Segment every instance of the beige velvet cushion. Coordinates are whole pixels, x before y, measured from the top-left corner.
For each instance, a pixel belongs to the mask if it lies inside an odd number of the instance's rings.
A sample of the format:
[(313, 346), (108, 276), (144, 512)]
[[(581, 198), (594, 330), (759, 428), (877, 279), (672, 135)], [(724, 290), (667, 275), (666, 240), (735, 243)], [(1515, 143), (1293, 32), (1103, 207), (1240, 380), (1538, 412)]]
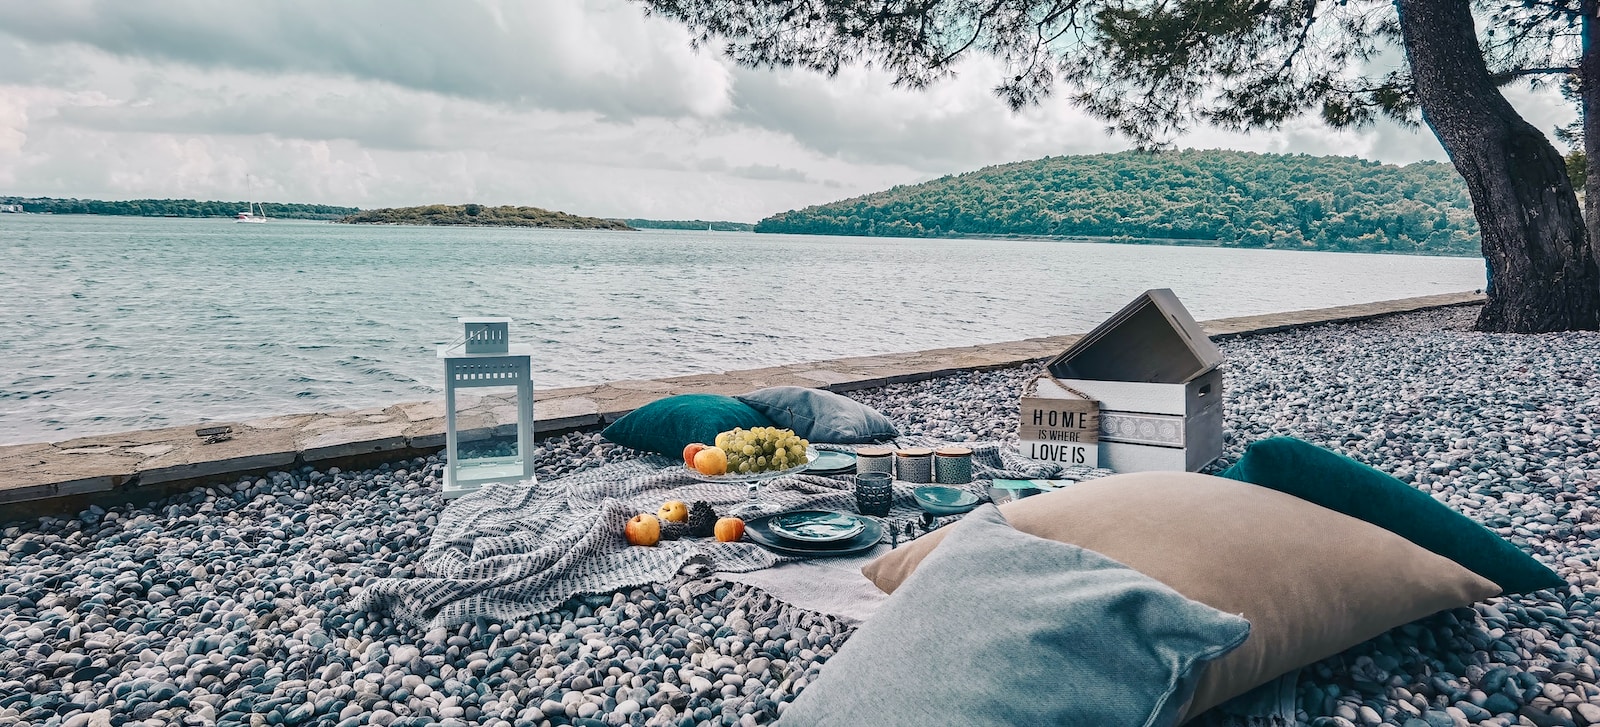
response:
[[(1060, 491), (1009, 503), (999, 508), (1016, 530), (1094, 550), (1164, 583), (1185, 596), (1225, 612), (1243, 615), (1251, 624), (1250, 636), (1241, 647), (1211, 665), (1206, 671), (1185, 714), (1189, 718), (1288, 671), (1330, 656), (1394, 627), (1446, 609), (1468, 605), (1501, 592), (1494, 583), (1387, 530), (1274, 490), (1206, 475), (1162, 472), (1119, 475), (1077, 484)], [(869, 563), (862, 572), (885, 592), (893, 592), (943, 537), (936, 531)]]

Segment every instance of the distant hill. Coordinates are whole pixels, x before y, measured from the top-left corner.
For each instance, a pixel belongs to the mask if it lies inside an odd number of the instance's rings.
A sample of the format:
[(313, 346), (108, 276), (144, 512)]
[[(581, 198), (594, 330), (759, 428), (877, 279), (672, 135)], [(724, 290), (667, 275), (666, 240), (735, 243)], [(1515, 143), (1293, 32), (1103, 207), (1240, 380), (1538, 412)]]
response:
[(628, 230), (633, 229), (621, 221), (571, 215), (566, 213), (531, 207), (506, 206), (492, 207), (473, 204), (459, 205), (432, 205), (413, 207), (366, 210), (338, 219), (338, 223), (359, 224), (391, 224), (532, 227), (540, 228)]
[(756, 232), (926, 237), (961, 236), (1039, 236), (1106, 239), (1119, 242), (1149, 241), (1236, 247), (1479, 255), (1478, 230), (1465, 186), (1451, 166), (1431, 161), (1395, 166), (1349, 157), (1322, 157), (1213, 150), (1154, 153), (1133, 152), (1048, 158), (1007, 164), (772, 216), (756, 224)]
[(724, 221), (690, 220), (659, 220), (637, 219), (625, 219), (620, 221), (632, 227), (640, 229), (699, 230), (705, 230), (709, 227), (714, 231), (752, 232), (755, 227), (754, 223), (748, 223)]
[[(189, 199), (149, 199), (118, 201), (74, 199), (7, 197), (0, 196), (0, 205), (20, 205), (25, 213), (80, 214), (167, 217), (233, 217), (248, 207), (246, 201), (200, 201)], [(358, 208), (326, 205), (271, 203), (258, 203), (267, 217), (299, 219), (335, 219), (357, 212)]]

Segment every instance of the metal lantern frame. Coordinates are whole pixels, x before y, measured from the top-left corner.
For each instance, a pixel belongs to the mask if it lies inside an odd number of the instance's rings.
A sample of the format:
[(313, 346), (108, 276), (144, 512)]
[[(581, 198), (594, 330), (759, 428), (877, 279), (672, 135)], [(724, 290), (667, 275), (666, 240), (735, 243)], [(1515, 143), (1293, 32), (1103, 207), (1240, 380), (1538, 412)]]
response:
[[(531, 373), (532, 345), (510, 344), (508, 334), (510, 319), (501, 317), (458, 317), (464, 329), (463, 341), (439, 347), (437, 354), (445, 367), (446, 461), (443, 495), (448, 499), (464, 495), (492, 482), (515, 482), (534, 479), (533, 444), (534, 434), (533, 411), (534, 400)], [(459, 455), (460, 436), (457, 427), (457, 392), (462, 389), (515, 386), (518, 417), (516, 428), (517, 448), (516, 454), (463, 460)]]

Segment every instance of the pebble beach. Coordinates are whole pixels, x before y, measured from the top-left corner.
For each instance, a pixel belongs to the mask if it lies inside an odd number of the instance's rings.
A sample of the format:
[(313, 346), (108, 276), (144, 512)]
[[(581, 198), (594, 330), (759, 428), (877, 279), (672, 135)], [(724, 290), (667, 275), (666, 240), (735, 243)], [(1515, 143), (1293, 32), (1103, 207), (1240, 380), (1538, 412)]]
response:
[[(346, 606), (373, 579), (410, 576), (442, 509), (439, 457), (400, 460), (362, 471), (300, 469), (193, 491), (142, 507), (91, 508), (75, 516), (0, 523), (0, 725), (448, 725), (455, 726), (769, 724), (820, 672), (850, 631), (830, 619), (748, 613), (748, 587), (681, 581), (574, 600), (557, 611), (516, 623), (477, 622), (423, 632)], [(1468, 306), (1225, 340), (1227, 453), (1213, 468), (1226, 467), (1250, 441), (1281, 433), (1329, 447), (1397, 476), (1510, 539), (1567, 578), (1568, 589), (1488, 601), (1409, 624), (1300, 671), (1299, 718), (1312, 725), (1600, 725), (1600, 580), (1594, 536), (1600, 533), (1600, 334), (1486, 335), (1470, 331), (1477, 309)], [(851, 393), (894, 419), (905, 433), (955, 441), (1015, 438), (1017, 394), (1033, 369), (1017, 367)], [(538, 475), (545, 480), (635, 455), (588, 431), (540, 441)]]

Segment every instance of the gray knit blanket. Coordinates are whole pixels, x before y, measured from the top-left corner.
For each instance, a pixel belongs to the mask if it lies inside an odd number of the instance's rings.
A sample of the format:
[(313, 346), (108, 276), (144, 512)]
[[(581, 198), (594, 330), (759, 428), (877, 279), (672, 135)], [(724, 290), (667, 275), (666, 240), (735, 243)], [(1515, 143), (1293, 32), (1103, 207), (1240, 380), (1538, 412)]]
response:
[[(849, 480), (809, 475), (787, 475), (762, 484), (753, 512), (745, 484), (705, 483), (690, 476), (682, 465), (660, 456), (614, 463), (547, 482), (492, 484), (447, 505), (419, 562), (421, 577), (383, 579), (372, 583), (356, 597), (351, 607), (389, 615), (420, 628), (450, 627), (482, 617), (508, 622), (553, 610), (575, 596), (608, 593), (645, 584), (672, 581), (687, 567), (702, 566), (714, 571), (745, 572), (766, 568), (791, 560), (747, 541), (723, 543), (705, 537), (662, 541), (655, 547), (631, 547), (622, 536), (626, 521), (640, 512), (654, 513), (665, 500), (706, 501), (721, 515), (738, 511), (740, 518), (808, 509), (855, 511), (854, 493)], [(1086, 479), (1111, 474), (1106, 470), (1061, 467), (1019, 457), (1007, 444), (972, 442), (975, 482), (965, 487), (981, 496), (992, 478), (1043, 478)], [(921, 517), (908, 485), (896, 483), (889, 525), (907, 523)], [(929, 446), (937, 443), (906, 437), (898, 446)]]

